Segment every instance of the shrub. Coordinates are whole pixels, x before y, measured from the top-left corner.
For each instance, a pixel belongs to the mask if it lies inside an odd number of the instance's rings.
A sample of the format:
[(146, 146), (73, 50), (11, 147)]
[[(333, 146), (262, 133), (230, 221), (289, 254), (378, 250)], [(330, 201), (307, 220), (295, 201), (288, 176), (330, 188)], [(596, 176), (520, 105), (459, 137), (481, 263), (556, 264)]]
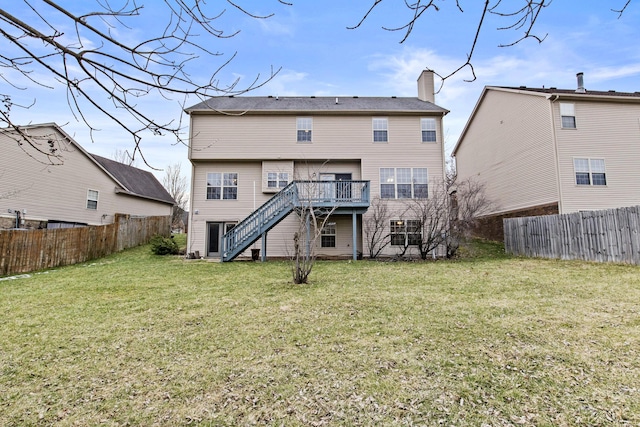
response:
[(174, 255), (179, 253), (179, 247), (177, 243), (173, 238), (173, 236), (169, 237), (164, 237), (159, 235), (155, 235), (151, 240), (151, 249), (153, 254), (160, 255)]

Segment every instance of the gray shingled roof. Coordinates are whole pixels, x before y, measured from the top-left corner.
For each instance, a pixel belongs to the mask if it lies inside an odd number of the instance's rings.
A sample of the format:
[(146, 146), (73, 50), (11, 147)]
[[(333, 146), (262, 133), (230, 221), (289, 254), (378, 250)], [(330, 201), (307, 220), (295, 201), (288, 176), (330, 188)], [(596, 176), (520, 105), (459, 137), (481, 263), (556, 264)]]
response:
[(100, 165), (120, 183), (125, 187), (124, 190), (130, 194), (146, 198), (157, 200), (171, 204), (175, 204), (174, 200), (168, 192), (156, 178), (153, 174), (147, 171), (112, 160), (94, 154), (90, 154)]
[(587, 90), (583, 93), (578, 92), (574, 89), (558, 89), (554, 87), (546, 88), (531, 88), (524, 86), (517, 87), (495, 86), (498, 88), (514, 90), (527, 91), (539, 93), (580, 96), (605, 96), (610, 97), (614, 96), (623, 97), (631, 97), (640, 98), (640, 92), (621, 92), (610, 90), (612, 91), (603, 91)]
[(335, 112), (354, 113), (358, 112), (383, 113), (406, 112), (447, 114), (448, 110), (426, 101), (421, 100), (415, 97), (353, 97), (342, 96), (324, 97), (274, 97), (228, 96), (226, 97), (214, 97), (186, 109), (186, 112), (191, 113), (196, 111), (247, 112), (287, 112), (296, 113)]

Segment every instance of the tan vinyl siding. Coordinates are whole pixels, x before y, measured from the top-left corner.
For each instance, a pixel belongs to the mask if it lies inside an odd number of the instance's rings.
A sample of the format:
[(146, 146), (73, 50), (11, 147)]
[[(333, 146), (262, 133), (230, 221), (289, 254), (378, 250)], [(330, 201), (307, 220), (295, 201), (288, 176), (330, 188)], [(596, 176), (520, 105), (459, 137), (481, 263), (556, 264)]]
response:
[[(389, 150), (389, 146), (397, 147), (401, 146), (420, 150), (416, 146), (421, 144), (420, 116), (403, 117), (389, 116), (389, 141), (385, 143), (373, 143), (372, 116), (313, 116), (313, 143), (297, 143), (296, 138), (296, 115), (281, 116), (249, 115), (236, 117), (232, 116), (202, 115), (193, 114), (192, 119), (192, 146), (189, 157), (193, 160), (205, 160), (209, 159), (228, 160), (243, 159), (270, 160), (305, 159), (311, 160), (340, 159), (357, 159), (370, 155), (385, 155)], [(441, 143), (441, 132), (437, 132), (438, 142), (430, 145), (437, 146)], [(440, 129), (440, 117), (436, 117), (436, 127)]]
[[(190, 159), (194, 165), (190, 231), (188, 251), (206, 253), (206, 223), (214, 221), (240, 221), (253, 210), (253, 186), (247, 182), (257, 182), (256, 207), (273, 197), (273, 193), (262, 193), (264, 176), (267, 169), (274, 167), (288, 169), (293, 161), (293, 180), (317, 179), (321, 173), (336, 174), (351, 173), (353, 180), (371, 180), (371, 198), (380, 194), (379, 177), (381, 167), (397, 167), (427, 168), (430, 182), (441, 182), (443, 174), (442, 120), (440, 116), (418, 115), (311, 115), (307, 114), (226, 116), (191, 114), (192, 147), (190, 151)], [(239, 172), (238, 201), (206, 201), (206, 172)], [(282, 257), (292, 252), (293, 234), (297, 230), (298, 218), (292, 214), (268, 233), (267, 256)], [(351, 215), (337, 216), (336, 248), (318, 248), (318, 254), (330, 256), (351, 255), (353, 250)], [(388, 117), (389, 142), (385, 143), (373, 143), (372, 117)], [(312, 143), (297, 143), (296, 117), (312, 117)], [(437, 137), (437, 143), (423, 143), (421, 137), (421, 121), (422, 117), (435, 117)], [(362, 216), (358, 215), (357, 249), (363, 252)], [(392, 255), (396, 250), (388, 248), (386, 253)], [(259, 239), (253, 247), (262, 248)], [(247, 250), (241, 255), (246, 257), (251, 253)]]
[[(575, 101), (576, 129), (560, 129), (559, 104), (553, 104), (554, 112), (562, 193), (561, 213), (568, 213), (583, 210), (592, 210), (631, 206), (640, 204), (640, 112), (640, 105), (624, 103)], [(605, 159), (607, 186), (585, 186), (576, 184), (573, 163), (573, 158), (595, 158)]]
[(464, 179), (473, 177), (486, 185), (487, 196), (496, 203), (496, 212), (510, 211), (532, 206), (549, 204), (558, 200), (557, 176), (549, 102), (544, 96), (528, 95), (488, 89), (460, 143), (456, 155), (456, 162), (459, 178)]
[[(167, 204), (115, 193), (118, 185), (102, 169), (62, 135), (51, 127), (29, 129), (29, 133), (50, 136), (58, 145), (64, 163), (60, 165), (46, 165), (44, 158), (35, 159), (24, 152), (15, 141), (0, 132), (0, 145), (4, 149), (0, 163), (0, 195), (10, 194), (10, 197), (0, 197), (0, 212), (7, 213), (8, 209), (26, 211), (26, 219), (42, 221), (55, 220), (99, 225), (113, 222), (115, 213), (138, 215), (170, 215), (171, 207)], [(87, 200), (88, 190), (98, 190), (97, 210), (87, 209)]]

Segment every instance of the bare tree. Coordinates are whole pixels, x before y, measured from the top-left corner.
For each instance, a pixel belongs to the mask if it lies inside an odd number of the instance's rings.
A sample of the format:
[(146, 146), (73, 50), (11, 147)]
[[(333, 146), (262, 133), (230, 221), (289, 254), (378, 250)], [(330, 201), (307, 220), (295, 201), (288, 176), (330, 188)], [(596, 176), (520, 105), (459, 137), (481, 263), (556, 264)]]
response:
[[(496, 0), (485, 0), (478, 16), (474, 36), (470, 42), (468, 52), (464, 61), (456, 68), (445, 74), (437, 74), (441, 79), (441, 86), (449, 78), (466, 68), (470, 70), (472, 78), (466, 81), (476, 81), (476, 76), (472, 61), (480, 36), (486, 25), (487, 18), (492, 15), (497, 17), (505, 23), (496, 29), (501, 30), (507, 30), (515, 32), (516, 36), (508, 41), (499, 45), (499, 47), (506, 47), (513, 46), (527, 39), (533, 39), (539, 43), (543, 42), (547, 35), (536, 34), (534, 28), (541, 14), (552, 4), (553, 0), (523, 0), (519, 2)], [(404, 24), (396, 27), (383, 27), (384, 30), (402, 33), (401, 43), (407, 40), (410, 36), (418, 22), (423, 16), (440, 11), (444, 7), (454, 7), (461, 13), (465, 13), (461, 0), (417, 0), (403, 2), (408, 12), (408, 18)], [(382, 0), (370, 0), (370, 5), (356, 25), (347, 28), (354, 29), (360, 27), (375, 10), (381, 7), (382, 3), (390, 3), (390, 1)], [(623, 5), (618, 9), (610, 9), (621, 17), (631, 2), (631, 0), (619, 0)]]
[(478, 223), (479, 218), (489, 213), (497, 208), (496, 204), (486, 194), (486, 187), (484, 183), (472, 178), (468, 178), (463, 180), (456, 179), (449, 188), (448, 192), (450, 204), (450, 223), (446, 237), (446, 242), (447, 257), (451, 258), (456, 255), (460, 245), (464, 241), (469, 239)]
[[(93, 134), (96, 129), (88, 118), (88, 110), (96, 110), (125, 130), (133, 140), (132, 159), (141, 156), (146, 165), (141, 145), (142, 135), (149, 133), (154, 135), (171, 134), (182, 142), (182, 119), (164, 121), (157, 118), (157, 106), (145, 107), (140, 98), (153, 94), (178, 103), (176, 116), (180, 117), (187, 97), (203, 99), (218, 95), (236, 95), (255, 89), (270, 80), (279, 71), (272, 68), (266, 77), (258, 76), (241, 88), (238, 80), (225, 84), (220, 81), (218, 75), (232, 61), (236, 54), (225, 57), (214, 49), (215, 44), (236, 35), (239, 31), (228, 33), (216, 25), (225, 13), (237, 13), (257, 19), (266, 19), (273, 15), (257, 15), (244, 8), (239, 0), (225, 0), (230, 12), (217, 2), (208, 3), (197, 0), (168, 0), (154, 3), (147, 8), (137, 0), (127, 0), (115, 7), (111, 1), (96, 0), (93, 11), (87, 11), (87, 1), (63, 4), (50, 0), (16, 0), (0, 7), (0, 38), (5, 40), (0, 58), (1, 77), (6, 84), (0, 91), (0, 124), (15, 130), (14, 140), (31, 150), (45, 155), (51, 164), (59, 163), (60, 155), (56, 149), (33, 139), (12, 120), (11, 112), (14, 107), (33, 108), (37, 100), (25, 106), (13, 102), (16, 94), (33, 84), (46, 88), (66, 87), (68, 105), (76, 120), (84, 122)], [(157, 33), (138, 38), (133, 29), (146, 12), (157, 14), (164, 7), (165, 24), (156, 23)], [(198, 69), (212, 70), (208, 76), (195, 77)], [(271, 0), (284, 5), (291, 5), (283, 0)]]
[(412, 238), (409, 243), (417, 246), (422, 260), (426, 259), (429, 254), (436, 250), (444, 241), (450, 225), (450, 207), (448, 189), (447, 185), (443, 182), (430, 185), (428, 197), (422, 198), (408, 199), (406, 202), (407, 209), (404, 215), (408, 221), (414, 221), (413, 229), (406, 231)]
[(162, 183), (176, 203), (172, 212), (172, 228), (178, 228), (181, 222), (184, 211), (185, 212), (187, 205), (189, 196), (187, 180), (181, 171), (181, 163), (176, 163), (166, 167)]
[(318, 207), (319, 203), (336, 196), (338, 181), (332, 182), (319, 180), (320, 172), (329, 161), (327, 161), (318, 167), (307, 164), (307, 179), (295, 179), (299, 203), (296, 208), (297, 218), (297, 229), (293, 237), (293, 250), (289, 255), (294, 283), (299, 284), (308, 283), (308, 279), (317, 258), (317, 244), (322, 235), (322, 231), (329, 221), (337, 206), (328, 206)]
[(116, 149), (112, 155), (112, 159), (120, 163), (125, 164), (129, 166), (137, 166), (137, 160), (134, 160), (127, 150)]
[(364, 234), (370, 258), (374, 259), (378, 257), (385, 247), (389, 245), (390, 241), (390, 235), (387, 230), (390, 217), (388, 204), (378, 197), (374, 197), (371, 201), (368, 214), (364, 220)]
[(461, 243), (471, 237), (471, 233), (479, 218), (492, 210), (496, 205), (487, 197), (484, 184), (474, 179), (468, 179), (460, 181), (453, 175), (442, 182), (430, 185), (428, 198), (406, 199), (406, 209), (403, 215), (405, 225), (406, 241), (404, 249), (400, 255), (404, 255), (408, 246), (414, 245), (418, 248), (421, 259), (426, 259), (429, 254), (434, 254), (438, 247), (445, 248), (448, 259), (456, 256)]

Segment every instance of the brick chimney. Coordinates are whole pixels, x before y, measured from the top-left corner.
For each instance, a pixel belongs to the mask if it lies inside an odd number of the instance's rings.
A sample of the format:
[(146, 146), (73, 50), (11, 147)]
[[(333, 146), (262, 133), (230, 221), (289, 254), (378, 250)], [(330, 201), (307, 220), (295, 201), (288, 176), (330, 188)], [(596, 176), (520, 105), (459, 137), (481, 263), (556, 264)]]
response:
[(427, 101), (435, 104), (434, 83), (434, 72), (428, 69), (424, 69), (418, 79), (418, 98), (423, 101)]

